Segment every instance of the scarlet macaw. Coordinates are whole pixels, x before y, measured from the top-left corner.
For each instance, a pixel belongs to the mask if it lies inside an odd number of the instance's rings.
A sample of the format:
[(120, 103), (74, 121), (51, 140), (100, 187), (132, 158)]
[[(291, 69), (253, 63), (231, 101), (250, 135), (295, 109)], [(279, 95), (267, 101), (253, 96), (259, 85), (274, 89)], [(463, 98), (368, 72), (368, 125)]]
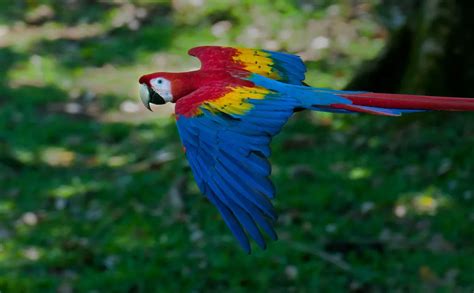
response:
[(342, 91), (310, 87), (304, 83), (306, 68), (299, 56), (284, 53), (253, 49), (211, 46), (191, 48), (188, 53), (201, 61), (201, 68), (196, 71), (178, 73), (158, 72), (145, 75), (139, 78), (141, 100), (149, 110), (151, 104), (176, 103), (175, 111), (177, 124), (187, 158), (201, 192), (216, 206), (226, 223), (245, 251), (250, 254), (250, 246), (247, 234), (264, 250), (266, 244), (259, 227), (274, 240), (278, 239), (273, 227), (277, 216), (270, 201), (275, 196), (275, 190), (269, 178), (271, 167), (268, 161), (270, 154), (269, 144), (273, 136), (277, 134), (295, 110), (305, 109), (341, 113), (365, 113), (389, 116), (399, 116), (403, 113), (418, 112), (427, 110), (474, 111), (474, 99), (374, 93), (355, 91)]

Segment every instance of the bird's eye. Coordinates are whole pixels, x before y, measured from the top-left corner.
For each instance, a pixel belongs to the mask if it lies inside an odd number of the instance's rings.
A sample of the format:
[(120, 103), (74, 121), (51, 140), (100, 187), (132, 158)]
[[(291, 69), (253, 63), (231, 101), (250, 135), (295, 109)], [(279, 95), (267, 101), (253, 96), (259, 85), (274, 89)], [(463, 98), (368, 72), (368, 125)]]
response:
[(162, 80), (160, 79), (158, 79), (157, 82), (158, 84), (162, 84)]

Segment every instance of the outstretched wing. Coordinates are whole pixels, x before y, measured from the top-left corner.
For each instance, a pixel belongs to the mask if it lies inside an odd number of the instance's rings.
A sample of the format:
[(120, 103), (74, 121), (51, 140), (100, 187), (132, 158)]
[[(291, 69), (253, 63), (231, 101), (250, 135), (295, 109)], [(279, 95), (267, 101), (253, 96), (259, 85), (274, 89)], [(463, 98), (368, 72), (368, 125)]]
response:
[(266, 245), (260, 230), (261, 229), (273, 239), (277, 238), (272, 226), (277, 217), (269, 199), (274, 198), (275, 190), (269, 178), (271, 167), (268, 160), (270, 153), (269, 144), (273, 136), (278, 133), (283, 125), (291, 115), (298, 102), (292, 98), (263, 88), (228, 85), (221, 87), (204, 87), (179, 100), (176, 105), (177, 123), (180, 135), (186, 151), (186, 155), (200, 190), (218, 209), (226, 223), (246, 252), (250, 253), (249, 235), (264, 249)]
[(201, 62), (201, 70), (225, 70), (237, 73), (241, 72), (254, 73), (283, 82), (291, 84), (300, 85), (305, 78), (306, 67), (299, 56), (284, 53), (264, 50), (214, 46), (203, 46), (193, 48), (188, 51), (189, 55), (197, 57)]

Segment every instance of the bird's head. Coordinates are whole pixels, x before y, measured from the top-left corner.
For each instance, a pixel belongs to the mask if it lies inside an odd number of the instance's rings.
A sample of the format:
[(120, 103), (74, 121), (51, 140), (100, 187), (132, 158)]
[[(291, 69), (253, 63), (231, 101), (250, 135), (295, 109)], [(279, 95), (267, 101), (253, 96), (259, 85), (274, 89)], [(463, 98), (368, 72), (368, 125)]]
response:
[(151, 111), (150, 103), (159, 105), (164, 104), (168, 102), (174, 102), (173, 91), (173, 80), (168, 73), (162, 73), (158, 72), (142, 76), (139, 80), (140, 87), (139, 89), (140, 97), (144, 105)]

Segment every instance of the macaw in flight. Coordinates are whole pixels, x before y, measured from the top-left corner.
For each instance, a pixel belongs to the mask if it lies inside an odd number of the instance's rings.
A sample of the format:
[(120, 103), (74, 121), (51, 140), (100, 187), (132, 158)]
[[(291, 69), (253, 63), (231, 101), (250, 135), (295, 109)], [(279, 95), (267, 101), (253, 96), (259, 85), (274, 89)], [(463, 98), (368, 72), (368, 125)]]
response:
[(304, 83), (306, 68), (299, 56), (266, 50), (212, 46), (203, 46), (190, 49), (187, 53), (200, 59), (201, 68), (195, 71), (178, 73), (158, 72), (145, 75), (139, 78), (141, 100), (150, 111), (150, 103), (155, 104), (175, 103), (175, 113), (178, 129), (188, 161), (200, 190), (219, 211), (228, 226), (245, 251), (250, 254), (249, 235), (264, 250), (266, 246), (262, 231), (275, 241), (277, 236), (273, 228), (277, 215), (270, 201), (275, 196), (275, 189), (270, 179), (271, 167), (268, 159), (270, 155), (269, 143), (296, 110), (308, 110), (341, 113), (364, 113), (387, 116), (399, 116), (406, 113), (435, 110), (450, 111), (474, 111), (474, 99), (378, 93), (355, 91), (344, 91), (310, 87)]

